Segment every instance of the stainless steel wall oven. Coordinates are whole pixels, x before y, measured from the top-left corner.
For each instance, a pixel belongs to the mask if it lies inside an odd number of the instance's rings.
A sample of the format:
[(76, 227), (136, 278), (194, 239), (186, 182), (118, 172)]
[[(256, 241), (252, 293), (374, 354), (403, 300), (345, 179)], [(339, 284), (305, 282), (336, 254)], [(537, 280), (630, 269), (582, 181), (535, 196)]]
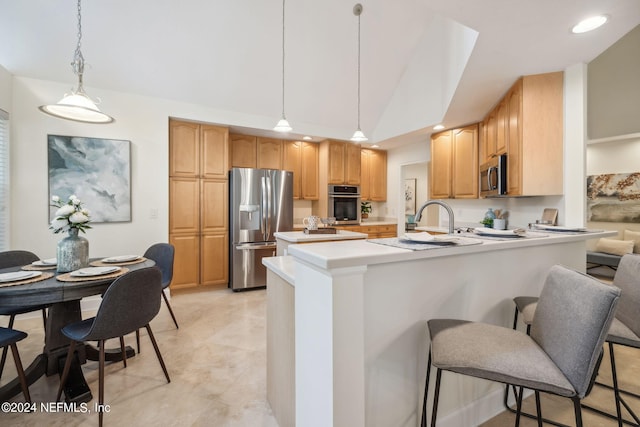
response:
[(336, 224), (359, 224), (361, 219), (360, 210), (360, 187), (347, 185), (329, 185), (328, 192), (328, 216), (336, 218)]

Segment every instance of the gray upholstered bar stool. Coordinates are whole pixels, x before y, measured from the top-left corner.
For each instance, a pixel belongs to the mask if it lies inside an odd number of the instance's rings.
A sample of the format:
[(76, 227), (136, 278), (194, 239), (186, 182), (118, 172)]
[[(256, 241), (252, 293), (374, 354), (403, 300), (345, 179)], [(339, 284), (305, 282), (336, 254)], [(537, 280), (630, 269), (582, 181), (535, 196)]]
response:
[[(622, 426), (624, 422), (631, 423), (623, 419), (621, 411), (621, 405), (625, 407), (628, 412), (633, 418), (636, 424), (640, 424), (640, 419), (623, 398), (622, 393), (636, 398), (640, 398), (638, 394), (618, 388), (617, 373), (614, 350), (614, 344), (627, 346), (640, 349), (640, 317), (638, 313), (640, 309), (640, 255), (629, 254), (622, 257), (613, 280), (613, 285), (622, 291), (618, 308), (610, 329), (606, 338), (611, 364), (613, 386), (597, 382), (595, 384), (613, 389), (616, 403), (616, 415), (611, 414), (587, 405), (582, 406), (603, 415), (618, 420), (618, 425)], [(516, 328), (518, 313), (522, 314), (522, 320), (529, 330), (534, 319), (538, 297), (515, 297), (514, 301), (516, 305), (516, 311), (514, 317), (514, 329)], [(505, 403), (508, 393), (508, 387), (505, 393)]]
[(618, 288), (606, 285), (591, 277), (560, 266), (553, 266), (550, 271), (539, 299), (530, 335), (508, 328), (482, 323), (449, 319), (434, 319), (427, 321), (431, 342), (423, 405), (422, 425), (426, 426), (426, 408), (431, 364), (437, 368), (431, 425), (435, 427), (442, 370), (513, 385), (520, 388), (517, 401), (516, 425), (519, 424), (523, 387), (535, 390), (538, 425), (542, 425), (539, 391), (572, 398), (577, 426), (582, 427), (581, 400), (590, 391), (602, 354), (602, 346), (613, 319), (620, 293)]

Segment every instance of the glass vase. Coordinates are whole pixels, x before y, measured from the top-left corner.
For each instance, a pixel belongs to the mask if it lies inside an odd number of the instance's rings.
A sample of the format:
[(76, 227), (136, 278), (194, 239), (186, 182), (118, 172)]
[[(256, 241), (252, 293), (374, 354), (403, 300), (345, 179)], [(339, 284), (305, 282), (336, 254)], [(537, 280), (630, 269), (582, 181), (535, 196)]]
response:
[(89, 262), (89, 244), (87, 239), (78, 235), (79, 231), (77, 228), (73, 228), (68, 231), (68, 236), (59, 241), (57, 247), (57, 272), (70, 272), (88, 266)]

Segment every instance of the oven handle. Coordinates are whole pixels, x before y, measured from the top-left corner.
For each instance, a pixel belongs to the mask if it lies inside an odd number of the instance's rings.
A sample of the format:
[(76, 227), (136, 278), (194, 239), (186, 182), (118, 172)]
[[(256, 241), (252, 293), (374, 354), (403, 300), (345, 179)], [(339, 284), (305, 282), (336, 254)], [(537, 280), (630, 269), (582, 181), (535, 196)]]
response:
[(360, 198), (360, 194), (352, 194), (348, 195), (336, 194), (329, 194), (329, 197), (334, 198)]

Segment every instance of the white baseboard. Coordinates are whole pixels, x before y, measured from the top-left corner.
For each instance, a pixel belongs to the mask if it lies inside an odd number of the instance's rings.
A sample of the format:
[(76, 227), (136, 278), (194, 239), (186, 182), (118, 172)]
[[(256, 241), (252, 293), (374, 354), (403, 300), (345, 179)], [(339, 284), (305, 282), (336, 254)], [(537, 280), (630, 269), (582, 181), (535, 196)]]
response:
[[(477, 426), (489, 420), (505, 410), (503, 403), (504, 393), (504, 387), (502, 387), (475, 401), (455, 412), (438, 418), (437, 423), (439, 427)], [(533, 394), (533, 390), (525, 390), (523, 399)], [(509, 405), (515, 404), (515, 399), (511, 391), (509, 401)], [(428, 411), (429, 417), (432, 411)]]

